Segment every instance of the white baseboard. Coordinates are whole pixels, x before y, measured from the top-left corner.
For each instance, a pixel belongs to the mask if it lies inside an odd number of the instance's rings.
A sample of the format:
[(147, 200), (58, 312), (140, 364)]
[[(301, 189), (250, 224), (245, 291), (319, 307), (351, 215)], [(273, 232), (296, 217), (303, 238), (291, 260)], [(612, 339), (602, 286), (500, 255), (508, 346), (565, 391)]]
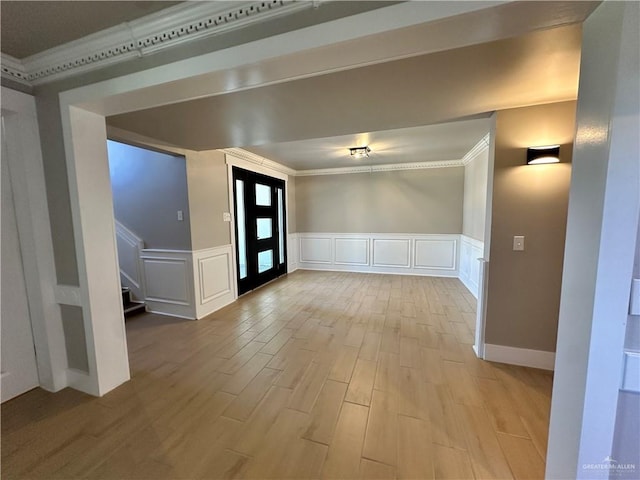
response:
[(554, 370), (555, 360), (555, 352), (551, 352), (489, 344), (484, 344), (484, 360), (522, 366), (547, 370)]

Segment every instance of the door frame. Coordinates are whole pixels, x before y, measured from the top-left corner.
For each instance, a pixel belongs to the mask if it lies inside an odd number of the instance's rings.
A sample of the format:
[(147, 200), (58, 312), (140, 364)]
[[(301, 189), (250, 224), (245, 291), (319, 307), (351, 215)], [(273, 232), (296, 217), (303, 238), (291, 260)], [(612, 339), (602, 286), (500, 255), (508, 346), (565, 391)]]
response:
[[(233, 199), (232, 209), (235, 215), (237, 211), (238, 192), (236, 183), (239, 179), (244, 182), (243, 197), (243, 203), (245, 208), (246, 258), (247, 277), (243, 280), (238, 276), (236, 277), (237, 289), (240, 295), (250, 292), (288, 273), (287, 268), (288, 259), (287, 250), (287, 225), (285, 220), (283, 227), (283, 252), (280, 251), (279, 246), (270, 248), (273, 253), (272, 267), (266, 271), (261, 273), (258, 265), (252, 265), (258, 258), (252, 258), (254, 253), (258, 254), (263, 251), (268, 251), (269, 247), (259, 248), (260, 243), (280, 244), (280, 232), (276, 225), (280, 217), (275, 191), (282, 190), (283, 200), (282, 204), (283, 212), (283, 218), (286, 218), (286, 205), (284, 201), (286, 194), (286, 182), (280, 179), (260, 173), (254, 172), (236, 166), (230, 168), (234, 184), (232, 193)], [(270, 215), (272, 222), (272, 233), (270, 237), (263, 239), (258, 239), (256, 230), (256, 239), (250, 234), (251, 230), (247, 221), (247, 213), (252, 209), (260, 210), (269, 209), (276, 212)], [(250, 205), (246, 204), (248, 188), (251, 185), (260, 185), (258, 184), (268, 185), (272, 195), (272, 204), (267, 206), (261, 206), (254, 202)], [(234, 221), (232, 227), (237, 238), (239, 223)], [(257, 213), (248, 217), (255, 216), (256, 220), (268, 214), (258, 215)], [(284, 253), (284, 262), (280, 262), (280, 253)], [(258, 195), (254, 192), (248, 195), (254, 198)], [(252, 271), (254, 266), (258, 267), (257, 271)], [(251, 274), (256, 274), (256, 278), (251, 278)], [(257, 252), (251, 252), (254, 247)]]
[[(234, 300), (239, 297), (237, 281), (238, 276), (237, 267), (237, 252), (236, 225), (234, 202), (234, 190), (233, 167), (237, 167), (251, 172), (269, 176), (284, 181), (285, 185), (285, 193), (284, 197), (285, 211), (285, 225), (287, 237), (290, 235), (289, 230), (289, 201), (288, 203), (289, 179), (289, 175), (295, 175), (295, 171), (277, 163), (273, 162), (268, 162), (269, 166), (265, 165), (266, 159), (247, 151), (239, 149), (229, 149), (224, 151), (227, 168), (228, 192), (230, 220), (230, 230), (233, 270), (233, 277), (235, 281), (234, 292)], [(286, 257), (288, 262), (292, 251), (290, 238), (285, 238)]]

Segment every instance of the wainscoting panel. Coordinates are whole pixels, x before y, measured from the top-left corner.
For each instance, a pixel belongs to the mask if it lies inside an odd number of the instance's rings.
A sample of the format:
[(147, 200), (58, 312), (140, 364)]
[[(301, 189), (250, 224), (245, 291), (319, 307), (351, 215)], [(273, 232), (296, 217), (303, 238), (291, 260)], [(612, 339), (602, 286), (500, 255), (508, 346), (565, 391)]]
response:
[(369, 246), (370, 242), (368, 238), (353, 238), (343, 237), (334, 239), (334, 263), (344, 265), (369, 265)]
[(378, 267), (393, 267), (410, 268), (411, 266), (410, 249), (411, 239), (393, 239), (375, 238), (372, 240), (373, 246), (373, 260), (372, 265)]
[(457, 240), (448, 238), (438, 239), (416, 239), (414, 243), (415, 247), (414, 255), (416, 268), (440, 269), (445, 270), (455, 270), (457, 265), (456, 257), (457, 251)]
[(192, 252), (188, 251), (147, 249), (142, 251), (141, 257), (144, 275), (145, 302), (149, 311), (186, 318), (195, 318), (194, 286), (193, 277)]
[(437, 234), (432, 235), (416, 234), (374, 234), (356, 233), (352, 234), (336, 233), (298, 233), (299, 246), (298, 269), (380, 273), (413, 275), (458, 277), (458, 271), (460, 234)]
[(225, 246), (195, 251), (193, 253), (194, 277), (195, 292), (196, 318), (199, 319), (227, 305), (235, 300), (235, 282), (232, 265), (233, 260), (231, 244)]
[(287, 235), (287, 260), (288, 264), (287, 269), (288, 273), (292, 273), (298, 269), (299, 251), (299, 238), (297, 233), (292, 233)]
[(465, 235), (461, 235), (460, 260), (460, 273), (459, 278), (474, 296), (478, 298), (480, 282), (480, 260), (484, 253), (484, 243)]
[(300, 255), (299, 259), (300, 263), (306, 263), (311, 264), (315, 263), (322, 264), (332, 264), (332, 238), (324, 236), (301, 236), (300, 241)]

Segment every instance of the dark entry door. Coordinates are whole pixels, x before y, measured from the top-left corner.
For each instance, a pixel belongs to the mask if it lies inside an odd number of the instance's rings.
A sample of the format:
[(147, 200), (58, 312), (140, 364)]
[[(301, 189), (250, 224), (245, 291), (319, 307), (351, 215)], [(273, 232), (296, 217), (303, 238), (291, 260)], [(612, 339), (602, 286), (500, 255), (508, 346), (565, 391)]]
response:
[(234, 167), (233, 176), (235, 221), (238, 293), (242, 294), (254, 289), (286, 273), (285, 181)]

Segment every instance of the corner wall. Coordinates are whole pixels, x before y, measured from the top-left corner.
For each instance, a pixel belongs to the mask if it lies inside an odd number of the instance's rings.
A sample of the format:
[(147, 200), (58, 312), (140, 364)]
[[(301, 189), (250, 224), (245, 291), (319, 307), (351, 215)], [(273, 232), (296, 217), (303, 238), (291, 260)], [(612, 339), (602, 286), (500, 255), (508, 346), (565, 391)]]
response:
[[(530, 366), (553, 369), (553, 355), (555, 351), (563, 265), (564, 247), (576, 105), (573, 101), (498, 111), (496, 119), (490, 258), (487, 291), (487, 311), (485, 333), (485, 360), (507, 361), (520, 353), (531, 356)], [(561, 163), (548, 165), (526, 165), (526, 150), (528, 146), (560, 144)], [(512, 251), (514, 235), (525, 235), (525, 251)]]
[[(143, 240), (146, 248), (157, 249), (191, 250), (191, 232), (189, 208), (189, 196), (187, 190), (187, 168), (184, 156), (172, 155), (109, 140), (107, 144), (113, 201), (114, 215), (117, 220)], [(182, 220), (178, 220), (178, 211), (182, 212)]]

